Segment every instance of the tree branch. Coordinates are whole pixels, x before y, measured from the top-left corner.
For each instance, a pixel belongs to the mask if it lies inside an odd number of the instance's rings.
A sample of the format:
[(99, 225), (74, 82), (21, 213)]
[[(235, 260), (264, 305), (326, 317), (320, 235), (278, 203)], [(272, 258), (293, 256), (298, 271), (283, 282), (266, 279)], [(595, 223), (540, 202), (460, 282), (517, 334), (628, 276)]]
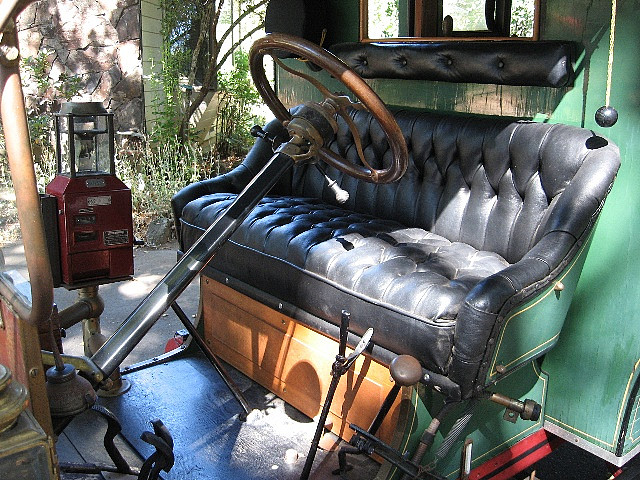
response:
[[(196, 96), (193, 98), (186, 111), (185, 118), (187, 122), (195, 112), (208, 93), (211, 82), (211, 78), (205, 77), (202, 87)], [(211, 68), (214, 64), (213, 60), (210, 64), (207, 73), (213, 70), (216, 74), (229, 56), (234, 52), (237, 47), (254, 33), (262, 27), (262, 25), (258, 25), (231, 46), (223, 56), (219, 62), (215, 64), (215, 68)]]
[(269, 2), (266, 0), (260, 0), (258, 3), (250, 7), (242, 12), (238, 17), (227, 29), (218, 42), (219, 44), (223, 44), (227, 37), (231, 34), (233, 30), (242, 20), (262, 6)]
[[(220, 0), (213, 18), (211, 29), (212, 50), (209, 64), (206, 69), (201, 89), (191, 100), (184, 113), (180, 127), (179, 137), (184, 140), (188, 130), (188, 123), (191, 118), (202, 102), (205, 99), (218, 72), (224, 63), (237, 48), (252, 35), (264, 26), (264, 22), (261, 22), (238, 40), (225, 52), (221, 59), (217, 60), (220, 53), (219, 48), (239, 23), (249, 15), (268, 2), (268, 0), (262, 0), (243, 11), (226, 30), (219, 40), (215, 34), (215, 28), (219, 20), (224, 0)], [(192, 59), (192, 67), (197, 59), (194, 52)]]
[(219, 3), (215, 14), (211, 22), (211, 26), (212, 36), (211, 34), (212, 39), (216, 40), (216, 36), (215, 33), (221, 14), (224, 3), (225, 0), (220, 0), (220, 3)]
[(205, 4), (205, 11), (202, 15), (200, 21), (199, 35), (195, 46), (192, 55), (188, 78), (188, 85), (193, 85), (194, 84), (198, 60), (202, 46), (206, 37), (206, 34), (213, 9), (213, 5), (210, 1)]
[(218, 62), (215, 67), (216, 71), (220, 69), (224, 63), (228, 58), (241, 44), (264, 26), (262, 22), (261, 24), (255, 27), (232, 45), (226, 52)]
[(219, 40), (216, 40), (216, 45), (214, 46), (214, 50), (211, 54), (210, 62), (205, 73), (203, 83), (203, 88), (209, 88), (213, 81), (213, 75), (216, 75), (219, 69), (233, 52), (237, 48), (249, 37), (264, 26), (264, 22), (261, 22), (249, 32), (231, 46), (223, 56), (221, 60), (217, 60), (220, 53), (218, 46), (223, 44), (223, 43), (235, 26), (236, 26), (248, 15), (253, 12), (262, 5), (266, 4), (268, 0), (260, 0), (260, 2), (245, 10), (230, 26)]

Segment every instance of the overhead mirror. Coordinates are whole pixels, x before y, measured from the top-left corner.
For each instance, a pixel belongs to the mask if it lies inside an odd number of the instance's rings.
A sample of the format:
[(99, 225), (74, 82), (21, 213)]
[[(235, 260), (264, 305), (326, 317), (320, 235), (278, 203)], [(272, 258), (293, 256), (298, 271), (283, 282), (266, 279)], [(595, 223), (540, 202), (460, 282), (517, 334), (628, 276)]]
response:
[(508, 38), (537, 39), (538, 25), (539, 0), (361, 0), (361, 41), (409, 41), (423, 38), (427, 39), (496, 38)]

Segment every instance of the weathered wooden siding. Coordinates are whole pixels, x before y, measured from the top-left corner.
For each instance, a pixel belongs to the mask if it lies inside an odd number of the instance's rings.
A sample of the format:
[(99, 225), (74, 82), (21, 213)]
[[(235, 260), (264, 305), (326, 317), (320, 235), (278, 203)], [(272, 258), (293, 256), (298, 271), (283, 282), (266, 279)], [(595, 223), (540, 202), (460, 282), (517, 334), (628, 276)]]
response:
[(142, 59), (144, 94), (145, 121), (148, 131), (155, 117), (153, 104), (156, 99), (160, 98), (163, 94), (160, 84), (152, 79), (153, 75), (157, 74), (161, 71), (162, 59), (162, 43), (161, 26), (162, 12), (159, 0), (141, 0), (142, 45)]

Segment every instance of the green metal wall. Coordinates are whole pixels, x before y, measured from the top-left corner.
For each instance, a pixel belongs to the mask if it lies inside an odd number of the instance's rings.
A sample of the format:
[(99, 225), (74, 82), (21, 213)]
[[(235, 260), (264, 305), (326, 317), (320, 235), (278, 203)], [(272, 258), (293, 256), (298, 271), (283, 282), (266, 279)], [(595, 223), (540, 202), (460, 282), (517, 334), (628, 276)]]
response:
[[(638, 407), (631, 395), (640, 363), (640, 216), (640, 65), (638, 55), (640, 48), (640, 0), (618, 0), (616, 32), (610, 104), (619, 111), (619, 120), (613, 128), (601, 128), (595, 123), (594, 113), (605, 101), (612, 4), (610, 0), (542, 0), (541, 39), (560, 39), (573, 41), (577, 44), (576, 81), (572, 87), (562, 89), (375, 79), (369, 82), (373, 88), (388, 104), (455, 112), (517, 116), (543, 121), (582, 126), (609, 138), (620, 147), (622, 164), (617, 180), (604, 208), (565, 326), (557, 345), (545, 358), (541, 367), (550, 374), (546, 420), (604, 450), (615, 452), (629, 400)], [(358, 40), (358, 2), (331, 0), (333, 27), (327, 44)], [(317, 96), (313, 89), (281, 74), (279, 88), (285, 103), (292, 105)], [(617, 454), (629, 452), (640, 440), (640, 417), (635, 424), (635, 409), (631, 413), (624, 449)], [(324, 81), (333, 86), (332, 80), (323, 75)]]

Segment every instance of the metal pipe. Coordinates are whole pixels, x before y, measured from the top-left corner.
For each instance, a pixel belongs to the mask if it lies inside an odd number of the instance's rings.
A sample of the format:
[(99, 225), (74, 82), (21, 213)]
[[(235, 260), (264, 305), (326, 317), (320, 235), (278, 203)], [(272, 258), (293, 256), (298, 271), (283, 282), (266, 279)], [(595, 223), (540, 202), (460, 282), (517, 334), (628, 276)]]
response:
[[(438, 413), (438, 414), (434, 416), (429, 425), (424, 431), (419, 443), (415, 450), (411, 459), (412, 463), (417, 466), (421, 465), (423, 459), (425, 455), (429, 450), (433, 443), (442, 421), (455, 406), (461, 402), (448, 402), (446, 401)], [(402, 480), (408, 480), (411, 478), (405, 473), (402, 478)]]
[[(285, 171), (295, 163), (289, 153), (283, 153), (280, 149), (256, 176), (185, 254), (97, 352), (91, 358), (104, 374), (105, 378), (111, 375), (161, 316), (208, 263), (264, 196), (275, 184)], [(282, 146), (283, 150), (293, 148), (291, 142)]]
[(104, 310), (104, 302), (98, 293), (97, 286), (95, 287), (85, 287), (79, 290), (78, 299), (75, 303), (59, 312), (60, 322), (60, 327), (65, 329), (70, 327), (85, 319), (100, 317)]
[[(17, 314), (31, 325), (44, 325), (50, 317), (53, 303), (53, 283), (46, 242), (33, 162), (19, 70), (18, 58), (9, 61), (4, 57), (0, 63), (0, 110), (6, 145), (6, 150), (16, 197), (19, 222), (21, 230), (31, 287), (32, 304), (29, 309), (19, 302), (15, 304)], [(7, 27), (2, 33), (2, 49), (17, 49), (18, 43), (16, 28)], [(0, 22), (5, 21), (0, 16)]]

